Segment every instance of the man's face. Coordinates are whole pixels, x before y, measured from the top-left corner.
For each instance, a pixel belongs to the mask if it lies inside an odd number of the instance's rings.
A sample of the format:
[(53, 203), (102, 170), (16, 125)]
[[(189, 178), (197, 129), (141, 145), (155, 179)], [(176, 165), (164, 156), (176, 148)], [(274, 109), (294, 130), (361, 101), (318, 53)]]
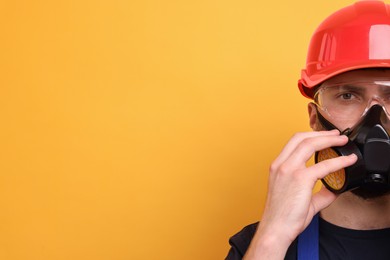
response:
[[(319, 89), (315, 98), (316, 105), (312, 103), (309, 106), (310, 124), (313, 130), (325, 130), (318, 119), (317, 113), (319, 113), (340, 130), (354, 127), (364, 115), (365, 111), (375, 104), (379, 104), (386, 108), (390, 108), (390, 70), (386, 69), (370, 69), (368, 70), (357, 70), (344, 73), (334, 77), (323, 83)], [(352, 193), (364, 199), (370, 199), (380, 197), (390, 193), (388, 192), (367, 190), (363, 188), (352, 189)], [(390, 134), (390, 122), (389, 117), (385, 116), (381, 120), (384, 127)]]

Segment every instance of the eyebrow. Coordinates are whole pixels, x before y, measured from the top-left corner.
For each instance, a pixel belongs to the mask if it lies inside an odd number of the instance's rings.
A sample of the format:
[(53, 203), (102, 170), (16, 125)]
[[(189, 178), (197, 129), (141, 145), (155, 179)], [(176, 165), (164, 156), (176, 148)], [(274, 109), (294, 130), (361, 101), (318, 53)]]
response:
[(366, 91), (366, 89), (364, 87), (356, 85), (350, 84), (346, 84), (344, 85), (340, 85), (340, 89), (344, 91), (351, 91), (357, 93), (365, 93)]

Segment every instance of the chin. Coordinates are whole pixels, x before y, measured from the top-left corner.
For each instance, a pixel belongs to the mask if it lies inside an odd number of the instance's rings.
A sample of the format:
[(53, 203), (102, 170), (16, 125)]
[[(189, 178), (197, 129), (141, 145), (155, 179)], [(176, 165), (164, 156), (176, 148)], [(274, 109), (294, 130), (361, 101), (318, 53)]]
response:
[(353, 190), (351, 190), (352, 193), (358, 197), (365, 200), (373, 200), (375, 199), (384, 197), (390, 194), (390, 189), (388, 188), (382, 188), (366, 187), (362, 186), (364, 187), (359, 187)]

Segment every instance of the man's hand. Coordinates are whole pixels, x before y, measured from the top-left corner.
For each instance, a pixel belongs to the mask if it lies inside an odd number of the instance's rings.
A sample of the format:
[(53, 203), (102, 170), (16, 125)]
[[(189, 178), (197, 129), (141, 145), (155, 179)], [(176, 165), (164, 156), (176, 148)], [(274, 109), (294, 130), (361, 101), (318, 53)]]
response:
[(308, 226), (314, 215), (331, 204), (337, 196), (323, 187), (318, 193), (312, 195), (313, 189), (317, 181), (323, 178), (328, 174), (349, 166), (355, 163), (357, 158), (356, 155), (344, 156), (322, 161), (307, 168), (306, 163), (312, 156), (316, 152), (332, 146), (341, 146), (346, 144), (348, 140), (347, 136), (342, 135), (336, 130), (315, 132), (299, 133), (293, 136), (273, 163), (270, 168), (270, 172), (267, 199), (263, 215), (261, 222), (244, 259), (248, 260), (257, 259), (284, 259), (287, 249), (297, 236)]

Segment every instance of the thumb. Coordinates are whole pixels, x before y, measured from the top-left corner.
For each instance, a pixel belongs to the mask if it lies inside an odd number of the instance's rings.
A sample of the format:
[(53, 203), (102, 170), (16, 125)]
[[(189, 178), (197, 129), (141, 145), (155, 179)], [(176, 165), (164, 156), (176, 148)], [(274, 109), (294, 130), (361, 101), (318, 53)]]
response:
[(327, 189), (325, 188), (327, 187), (322, 186), (321, 190), (315, 194), (314, 195), (312, 198), (312, 205), (313, 215), (317, 214), (318, 212), (327, 207), (333, 202), (334, 202), (337, 197), (338, 196)]

